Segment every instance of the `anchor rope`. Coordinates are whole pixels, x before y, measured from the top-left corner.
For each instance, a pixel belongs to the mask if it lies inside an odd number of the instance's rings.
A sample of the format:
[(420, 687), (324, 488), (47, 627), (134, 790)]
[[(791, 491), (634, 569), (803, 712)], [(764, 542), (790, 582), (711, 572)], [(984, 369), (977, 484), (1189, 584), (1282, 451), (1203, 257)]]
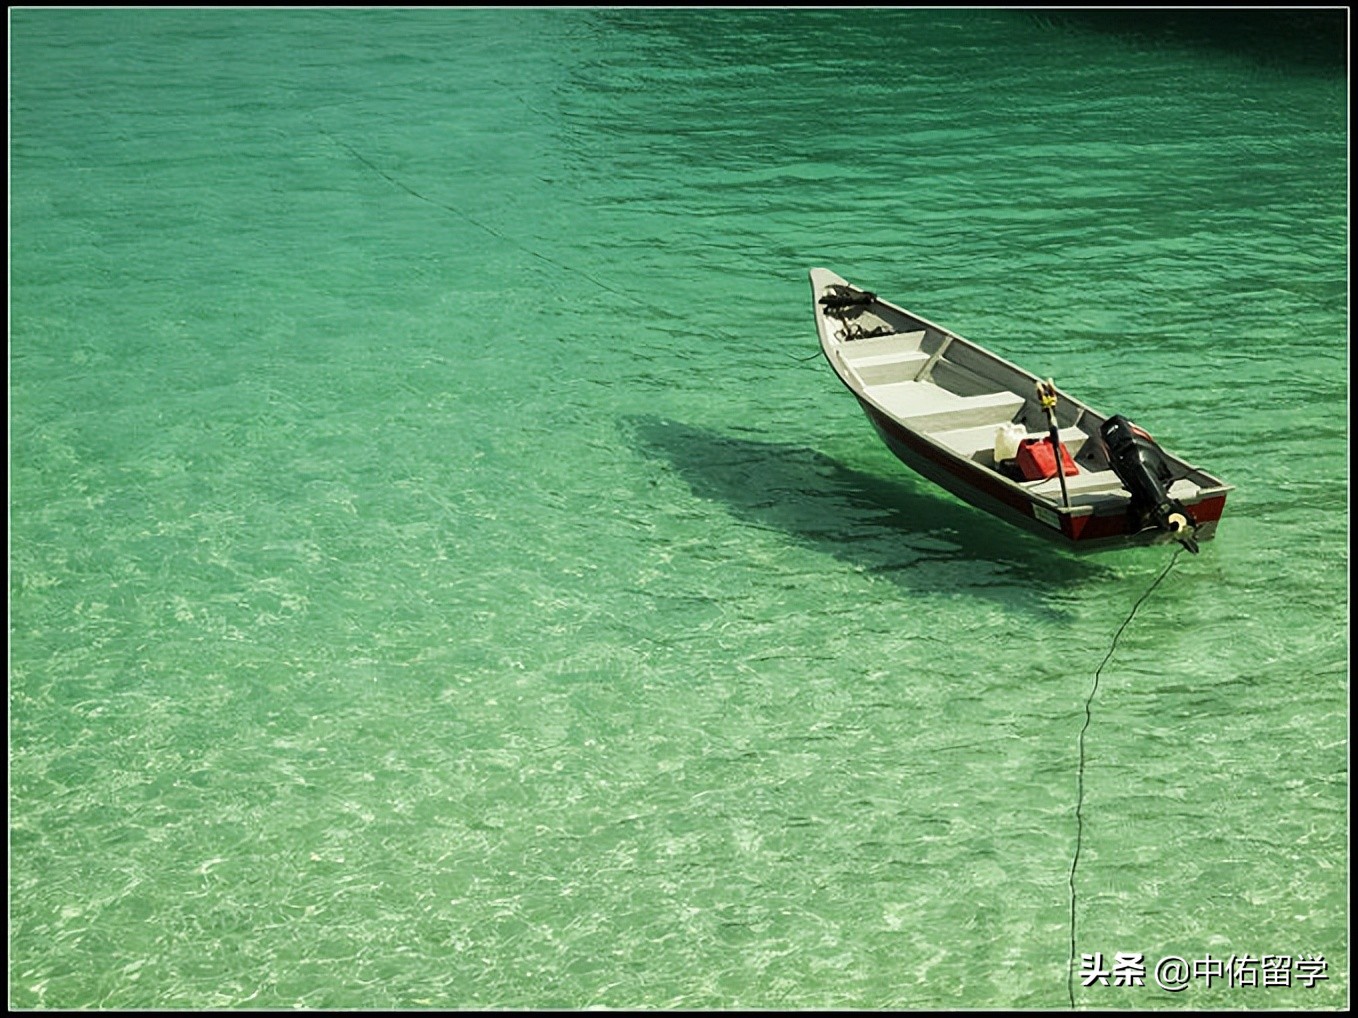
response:
[[(317, 127), (318, 132), (382, 180), (413, 198), (456, 217), (487, 234), (558, 270), (574, 274), (601, 290), (672, 320), (680, 321), (683, 317), (678, 313), (613, 285), (579, 268), (539, 251), (517, 239), (498, 230), (453, 204), (430, 197), (383, 168), (352, 145), (323, 128)], [(738, 339), (734, 333), (718, 327), (717, 334), (733, 340)], [(793, 355), (797, 360), (807, 362), (822, 357), (818, 351), (812, 355), (804, 357)]]
[[(645, 300), (633, 294), (623, 291), (588, 273), (540, 252), (516, 239), (501, 232), (455, 205), (429, 197), (387, 171), (346, 142), (321, 128), (316, 128), (319, 132), (379, 177), (411, 197), (450, 214), (477, 228), (487, 234), (559, 270), (575, 274), (602, 290), (641, 306), (652, 307)], [(664, 308), (656, 307), (662, 313), (668, 313)]]
[(1083, 810), (1084, 799), (1085, 737), (1092, 720), (1092, 704), (1098, 690), (1102, 672), (1112, 658), (1121, 637), (1141, 607), (1169, 573), (1177, 561), (1183, 547), (1176, 548), (1168, 564), (1135, 603), (1113, 636), (1107, 652), (1095, 672), (1091, 688), (1084, 705), (1085, 719), (1078, 736), (1078, 752), (1076, 813), (1076, 842), (1069, 875), (1070, 909), (1070, 950), (1067, 985), (1071, 1010), (1076, 1008), (1074, 984), (1076, 967), (1077, 909), (1076, 874), (1081, 854), (1084, 827)]

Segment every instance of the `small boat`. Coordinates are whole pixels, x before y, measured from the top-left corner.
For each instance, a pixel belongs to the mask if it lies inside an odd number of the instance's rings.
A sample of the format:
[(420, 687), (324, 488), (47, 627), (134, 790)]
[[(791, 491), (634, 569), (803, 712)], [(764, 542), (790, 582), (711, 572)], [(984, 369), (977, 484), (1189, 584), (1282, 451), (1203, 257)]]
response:
[(1079, 551), (1176, 542), (1197, 553), (1199, 542), (1213, 538), (1231, 486), (1161, 448), (1146, 432), (1120, 415), (1105, 416), (1044, 380), (948, 330), (884, 300), (819, 267), (809, 272), (821, 351), (842, 382), (851, 391), (885, 444), (905, 465), (975, 507)]

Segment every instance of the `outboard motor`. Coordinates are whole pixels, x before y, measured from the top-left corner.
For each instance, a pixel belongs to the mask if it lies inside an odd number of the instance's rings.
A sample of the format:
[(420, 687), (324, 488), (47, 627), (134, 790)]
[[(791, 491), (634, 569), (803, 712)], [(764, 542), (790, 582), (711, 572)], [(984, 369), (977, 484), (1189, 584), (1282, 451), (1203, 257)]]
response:
[(1167, 494), (1173, 479), (1172, 471), (1162, 451), (1148, 435), (1120, 414), (1107, 419), (1099, 430), (1112, 468), (1132, 496), (1131, 507), (1145, 525), (1151, 525), (1169, 534), (1195, 555), (1199, 551), (1195, 538), (1196, 520), (1181, 502)]

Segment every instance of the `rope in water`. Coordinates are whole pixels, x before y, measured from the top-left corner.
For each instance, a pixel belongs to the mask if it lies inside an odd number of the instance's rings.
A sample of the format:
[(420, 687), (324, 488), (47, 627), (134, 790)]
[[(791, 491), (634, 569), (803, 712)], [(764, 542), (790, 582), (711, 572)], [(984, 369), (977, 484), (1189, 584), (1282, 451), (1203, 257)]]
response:
[(603, 290), (638, 305), (649, 306), (648, 302), (634, 295), (616, 288), (588, 273), (543, 253), (508, 235), (499, 231), (455, 205), (429, 197), (387, 171), (346, 142), (327, 131), (318, 128), (320, 133), (376, 175), (391, 185), (417, 200), (455, 216), (485, 233), (559, 270), (577, 275)]
[(1092, 720), (1092, 703), (1097, 693), (1102, 672), (1112, 658), (1119, 640), (1141, 607), (1169, 573), (1183, 549), (1181, 545), (1175, 551), (1168, 564), (1136, 602), (1112, 638), (1108, 651), (1095, 672), (1091, 689), (1084, 705), (1085, 719), (1078, 736), (1078, 757), (1076, 811), (1076, 842), (1069, 877), (1070, 905), (1070, 949), (1067, 986), (1071, 1010), (1075, 1009), (1076, 935), (1077, 906), (1076, 875), (1082, 848), (1084, 823), (1083, 818), (1085, 755), (1085, 737)]

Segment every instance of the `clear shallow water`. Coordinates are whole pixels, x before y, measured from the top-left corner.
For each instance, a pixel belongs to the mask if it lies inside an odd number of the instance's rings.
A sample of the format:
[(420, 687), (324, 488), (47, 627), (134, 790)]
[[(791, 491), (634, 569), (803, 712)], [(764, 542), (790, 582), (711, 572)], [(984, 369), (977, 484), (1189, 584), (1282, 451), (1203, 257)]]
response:
[(1237, 485), (1217, 539), (1178, 563), (1123, 636), (1091, 706), (1077, 903), (1077, 950), (1187, 958), (1324, 954), (1330, 978), (1307, 987), (1075, 988), (1080, 1007), (1337, 1008), (1347, 1000), (1347, 493), (1346, 82), (1341, 71), (1185, 38), (1127, 36), (1000, 11), (18, 11), (11, 16), (10, 1001), (13, 1007), (1066, 1007), (1077, 744), (1095, 667), (1168, 552), (1070, 557), (975, 513), (898, 468), (816, 353), (805, 270), (819, 263), (1048, 375), (1101, 409), (1129, 413), (1164, 442)]

